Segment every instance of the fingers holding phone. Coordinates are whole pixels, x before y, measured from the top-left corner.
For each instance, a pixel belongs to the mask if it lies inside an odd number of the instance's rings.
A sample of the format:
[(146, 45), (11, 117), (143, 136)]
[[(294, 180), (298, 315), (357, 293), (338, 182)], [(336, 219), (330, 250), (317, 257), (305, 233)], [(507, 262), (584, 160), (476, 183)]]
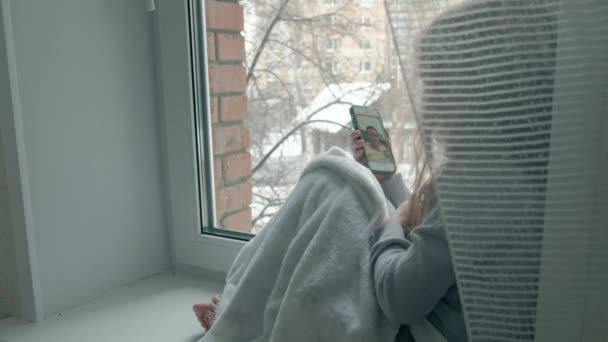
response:
[[(357, 130), (351, 131), (351, 147), (353, 156), (356, 161), (364, 165), (365, 165), (364, 156), (364, 146), (365, 142), (363, 140), (361, 136), (361, 132)], [(379, 182), (391, 177), (388, 175), (374, 173), (374, 175)]]
[(363, 163), (364, 146), (364, 142), (361, 137), (361, 132), (357, 130), (355, 130), (351, 132), (351, 147), (354, 159), (359, 163)]

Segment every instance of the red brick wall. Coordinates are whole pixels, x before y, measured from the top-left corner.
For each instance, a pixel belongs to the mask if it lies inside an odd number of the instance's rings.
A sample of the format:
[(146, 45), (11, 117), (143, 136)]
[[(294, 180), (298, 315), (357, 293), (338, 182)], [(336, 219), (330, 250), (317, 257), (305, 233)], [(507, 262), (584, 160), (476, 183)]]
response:
[(220, 227), (232, 230), (247, 232), (251, 231), (251, 211), (250, 207), (252, 199), (251, 170), (251, 157), (248, 151), (249, 145), (249, 132), (245, 122), (247, 115), (246, 78), (244, 63), (245, 57), (244, 39), (241, 34), (244, 25), (243, 10), (237, 1), (225, 1), (205, 0), (206, 7), (207, 36), (209, 60), (210, 100), (213, 137), (215, 182), (216, 214)]

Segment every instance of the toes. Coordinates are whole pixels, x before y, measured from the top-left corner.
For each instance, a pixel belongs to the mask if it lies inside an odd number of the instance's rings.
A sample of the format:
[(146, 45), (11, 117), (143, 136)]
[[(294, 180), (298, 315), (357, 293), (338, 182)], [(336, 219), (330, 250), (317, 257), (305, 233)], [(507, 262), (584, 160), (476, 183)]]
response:
[(196, 304), (193, 306), (193, 310), (197, 316), (202, 315), (209, 309), (209, 305), (207, 304)]

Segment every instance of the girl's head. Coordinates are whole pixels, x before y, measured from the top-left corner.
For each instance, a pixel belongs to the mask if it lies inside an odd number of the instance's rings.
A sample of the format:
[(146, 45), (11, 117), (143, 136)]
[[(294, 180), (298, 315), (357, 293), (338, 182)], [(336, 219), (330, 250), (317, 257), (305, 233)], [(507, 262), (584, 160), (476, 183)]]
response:
[[(422, 210), (414, 210), (416, 206), (423, 206), (430, 192), (431, 173), (436, 183), (446, 178), (476, 171), (479, 178), (495, 169), (497, 165), (510, 174), (527, 172), (528, 160), (545, 158), (552, 112), (557, 22), (554, 6), (533, 6), (520, 0), (486, 0), (466, 2), (446, 12), (431, 23), (420, 35), (416, 51), (416, 70), (421, 90), (421, 98), (415, 100), (420, 137), (416, 155), (418, 159), (409, 222), (420, 223)], [(537, 0), (538, 4), (551, 0)]]
[(370, 143), (372, 147), (377, 148), (380, 144), (380, 137), (378, 131), (372, 126), (368, 126), (366, 129), (367, 135)]

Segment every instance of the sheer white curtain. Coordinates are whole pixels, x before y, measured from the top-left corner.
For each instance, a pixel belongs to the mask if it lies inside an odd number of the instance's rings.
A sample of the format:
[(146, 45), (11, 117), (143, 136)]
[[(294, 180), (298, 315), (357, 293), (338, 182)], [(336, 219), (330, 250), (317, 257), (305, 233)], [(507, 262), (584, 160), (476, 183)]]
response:
[(455, 268), (470, 341), (608, 341), (608, 0), (385, 0), (404, 81), (407, 85), (430, 163)]

